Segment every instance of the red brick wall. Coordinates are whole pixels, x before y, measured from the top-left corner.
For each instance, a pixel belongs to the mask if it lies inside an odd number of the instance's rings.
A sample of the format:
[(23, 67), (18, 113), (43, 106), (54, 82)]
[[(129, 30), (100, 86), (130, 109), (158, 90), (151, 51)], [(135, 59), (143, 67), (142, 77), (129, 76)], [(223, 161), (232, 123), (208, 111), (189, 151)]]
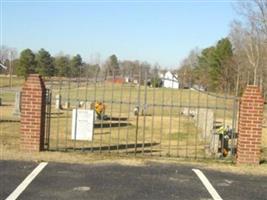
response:
[(260, 150), (262, 130), (263, 117), (264, 101), (262, 96), (258, 87), (256, 86), (248, 85), (241, 99), (240, 105), (239, 122), (238, 126), (239, 126), (238, 130), (239, 134), (238, 136), (237, 153), (237, 164), (259, 164), (260, 160)]
[(31, 74), (26, 81), (22, 89), (21, 104), (21, 135), (20, 142), (21, 140), (20, 146), (21, 150), (33, 152), (37, 152), (44, 149), (44, 141), (45, 119), (45, 87), (44, 83), (42, 79), (39, 75), (35, 74)]

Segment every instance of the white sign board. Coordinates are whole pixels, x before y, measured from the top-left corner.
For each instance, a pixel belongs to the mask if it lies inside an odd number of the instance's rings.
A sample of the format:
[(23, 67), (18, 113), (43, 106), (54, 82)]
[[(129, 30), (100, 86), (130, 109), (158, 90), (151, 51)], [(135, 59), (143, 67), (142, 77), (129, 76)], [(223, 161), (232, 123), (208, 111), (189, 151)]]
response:
[(85, 140), (92, 141), (93, 137), (94, 118), (94, 111), (92, 110), (77, 109), (73, 109), (72, 114), (72, 133), (71, 138), (74, 140)]

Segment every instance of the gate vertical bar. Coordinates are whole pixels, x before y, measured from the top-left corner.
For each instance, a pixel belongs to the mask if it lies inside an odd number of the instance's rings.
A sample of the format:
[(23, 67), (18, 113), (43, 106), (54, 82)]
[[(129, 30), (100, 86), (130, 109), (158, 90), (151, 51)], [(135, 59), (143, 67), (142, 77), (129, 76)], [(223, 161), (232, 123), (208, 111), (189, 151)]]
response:
[(171, 95), (171, 102), (170, 111), (169, 126), (168, 141), (168, 156), (170, 156), (171, 152), (170, 154), (171, 150), (171, 135), (172, 127), (173, 109), (174, 108), (173, 103), (173, 95), (174, 87), (173, 89), (174, 81), (172, 78), (172, 82)]
[(181, 156), (180, 155), (179, 149), (180, 147), (180, 139), (181, 123), (181, 117), (182, 101), (182, 96), (183, 90), (182, 88), (179, 92), (179, 109), (178, 118), (179, 116), (178, 121), (178, 126), (177, 141), (177, 157)]
[(189, 89), (188, 96), (188, 112), (187, 121), (188, 119), (187, 123), (187, 127), (186, 142), (186, 159), (188, 156), (188, 146), (189, 140), (190, 124), (190, 117), (191, 113), (190, 115), (191, 105), (191, 89)]
[(139, 68), (139, 79), (138, 94), (138, 98), (137, 102), (138, 110), (136, 118), (136, 128), (135, 143), (135, 155), (136, 157), (137, 149), (138, 136), (139, 122), (140, 106), (140, 94), (141, 90), (140, 92), (141, 88), (141, 76), (142, 66), (140, 70)]
[[(103, 127), (104, 115), (102, 112), (100, 122), (101, 123), (100, 128), (101, 126), (100, 135), (100, 145), (99, 152), (102, 153), (102, 149), (103, 135)], [(103, 105), (105, 105), (105, 101), (106, 85), (106, 80), (104, 80), (103, 83), (103, 88), (102, 97), (102, 101)]]
[[(205, 128), (204, 139), (204, 143), (206, 149), (207, 141), (207, 126), (209, 108), (208, 109), (209, 103), (209, 96), (207, 92), (206, 99), (206, 107), (205, 120), (206, 124), (205, 122)], [(207, 153), (205, 148), (204, 151), (204, 157), (205, 159), (207, 155), (206, 155)], [(210, 146), (208, 147), (209, 149), (210, 152)]]
[(196, 116), (197, 114), (196, 118), (197, 116), (196, 123), (196, 128), (195, 143), (195, 159), (197, 159), (198, 155), (198, 138), (199, 124), (199, 120), (200, 112), (199, 114), (200, 110), (199, 108), (200, 106), (200, 91), (196, 92), (198, 93), (197, 102), (197, 107)]
[[(95, 111), (96, 96), (96, 91), (98, 79), (98, 77), (100, 69), (98, 68), (95, 75), (94, 86), (93, 104), (93, 108)], [(96, 129), (93, 129), (93, 135), (91, 145), (91, 152), (95, 151), (94, 150), (94, 134), (95, 136), (94, 131)], [(95, 119), (95, 115), (96, 115), (94, 111), (94, 117)]]
[(120, 100), (119, 105), (120, 103), (119, 108), (119, 113), (118, 128), (118, 133), (117, 137), (118, 135), (117, 142), (117, 153), (119, 153), (120, 143), (120, 135), (121, 123), (121, 119), (122, 105), (123, 101), (122, 103), (122, 96), (124, 83), (121, 83), (120, 92)]
[[(226, 125), (226, 116), (227, 104), (226, 91), (225, 89), (224, 100), (224, 106), (223, 110), (224, 108), (223, 115), (223, 127), (225, 131)], [(222, 145), (221, 152), (223, 156), (224, 153), (224, 141), (225, 137), (224, 139), (224, 133), (222, 136), (221, 147)]]
[(146, 134), (145, 136), (146, 122), (146, 118), (147, 102), (147, 70), (145, 70), (145, 79), (144, 86), (145, 84), (144, 99), (144, 104), (142, 109), (143, 121), (143, 131), (142, 146), (142, 154), (144, 155), (145, 139)]
[(234, 149), (234, 135), (236, 135), (236, 128), (237, 112), (237, 105), (238, 105), (237, 103), (238, 99), (234, 98), (233, 99), (233, 109), (232, 116), (233, 114), (232, 119), (232, 128), (231, 139), (232, 137), (231, 142), (231, 155), (234, 155), (235, 154)]
[(71, 82), (69, 79), (68, 84), (68, 86), (67, 91), (68, 89), (67, 94), (67, 105), (68, 103), (66, 114), (66, 118), (65, 122), (66, 124), (65, 129), (66, 141), (65, 146), (65, 150), (67, 150), (67, 145), (68, 147), (67, 140), (67, 135), (69, 132), (69, 109), (68, 111), (69, 107), (68, 109), (70, 102), (70, 94)]
[(161, 115), (160, 130), (160, 156), (162, 156), (162, 142), (163, 128), (163, 122), (164, 108), (165, 91), (165, 88), (162, 88), (162, 96), (161, 111)]
[(114, 94), (114, 86), (115, 74), (113, 69), (112, 71), (112, 81), (111, 96), (111, 101), (110, 116), (110, 121), (109, 119), (110, 127), (109, 129), (110, 131), (108, 142), (109, 143), (108, 146), (108, 151), (110, 154), (111, 147), (112, 131), (112, 120), (113, 110)]
[(130, 88), (129, 93), (128, 106), (128, 110), (127, 123), (128, 123), (126, 135), (126, 154), (128, 154), (128, 147), (129, 133), (129, 129), (130, 119), (129, 121), (131, 109), (132, 103), (131, 104), (132, 94), (132, 85), (133, 87), (132, 82), (133, 73), (131, 70), (129, 78), (130, 80)]
[(50, 134), (51, 118), (51, 109), (52, 97), (52, 93), (48, 88), (46, 91), (46, 119), (45, 127), (46, 126), (45, 142), (45, 146), (46, 150), (49, 150), (50, 144)]
[[(154, 132), (154, 120), (155, 116), (154, 118), (155, 114), (155, 94), (156, 84), (159, 84), (156, 81), (156, 74), (154, 71), (153, 76), (153, 82), (151, 82), (153, 88), (152, 107), (152, 120), (151, 124), (152, 122), (151, 127), (152, 125), (151, 130), (151, 145), (150, 152), (151, 150), (151, 155), (152, 157), (153, 148)], [(154, 81), (154, 86), (153, 84)]]
[[(60, 123), (59, 118), (61, 106), (61, 100), (59, 100), (59, 105), (58, 105), (59, 107), (57, 109), (57, 129), (56, 144), (56, 149), (59, 150), (59, 133)], [(61, 99), (62, 83), (62, 78), (60, 78), (59, 87), (59, 98)]]

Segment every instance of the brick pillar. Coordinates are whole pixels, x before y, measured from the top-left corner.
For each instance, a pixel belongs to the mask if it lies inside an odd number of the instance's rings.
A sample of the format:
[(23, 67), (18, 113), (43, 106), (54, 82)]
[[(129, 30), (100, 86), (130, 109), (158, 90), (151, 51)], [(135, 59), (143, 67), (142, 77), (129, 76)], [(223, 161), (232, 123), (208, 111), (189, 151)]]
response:
[(238, 136), (237, 151), (237, 164), (259, 164), (260, 160), (260, 152), (261, 138), (262, 130), (264, 102), (263, 98), (261, 94), (258, 86), (248, 85), (241, 99), (240, 105), (239, 116), (238, 132), (239, 132)]
[(20, 144), (21, 150), (32, 152), (36, 152), (40, 151), (44, 149), (44, 140), (45, 118), (45, 86), (41, 76), (36, 74), (32, 74), (28, 76), (28, 77), (22, 89), (21, 104), (21, 133)]

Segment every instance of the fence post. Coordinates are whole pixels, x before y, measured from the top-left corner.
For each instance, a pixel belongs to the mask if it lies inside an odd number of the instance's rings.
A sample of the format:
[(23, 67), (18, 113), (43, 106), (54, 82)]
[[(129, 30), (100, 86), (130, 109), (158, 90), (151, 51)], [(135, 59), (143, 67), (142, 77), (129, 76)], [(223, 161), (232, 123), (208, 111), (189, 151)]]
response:
[(238, 130), (239, 134), (238, 133), (237, 152), (237, 164), (259, 164), (260, 160), (260, 150), (262, 130), (264, 102), (263, 98), (261, 94), (258, 86), (248, 85), (245, 90), (240, 103)]
[(44, 149), (44, 141), (45, 119), (45, 86), (43, 81), (41, 77), (37, 74), (30, 74), (27, 79), (22, 89), (21, 104), (21, 131), (20, 146), (21, 150), (32, 152), (38, 152)]

